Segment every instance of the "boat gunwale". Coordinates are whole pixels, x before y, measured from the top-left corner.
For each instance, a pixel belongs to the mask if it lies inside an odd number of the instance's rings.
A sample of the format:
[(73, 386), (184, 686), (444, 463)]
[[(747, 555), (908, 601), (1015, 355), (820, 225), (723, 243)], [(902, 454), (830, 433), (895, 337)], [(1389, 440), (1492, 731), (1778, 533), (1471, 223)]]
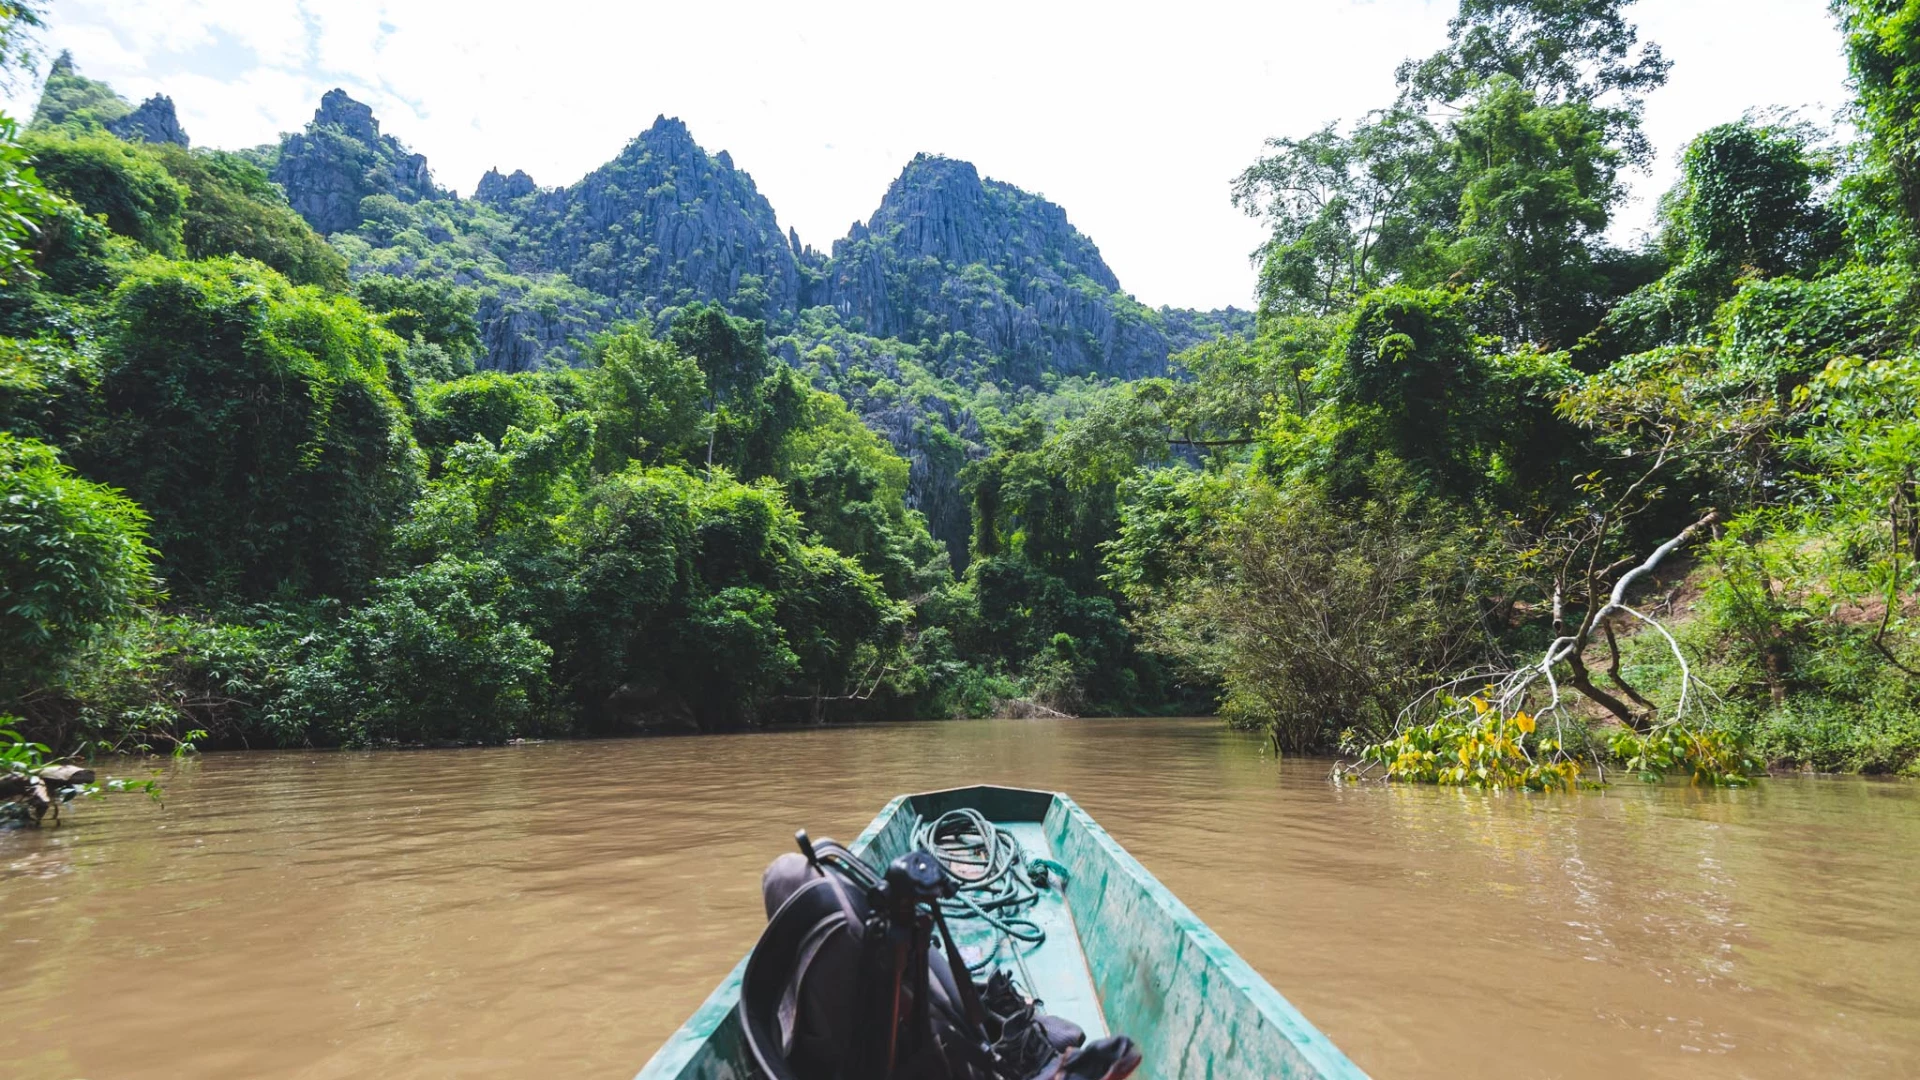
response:
[(1152, 873), (1069, 795), (1054, 793), (1065, 814), (1075, 821), (1120, 869), (1136, 880), (1186, 937), (1201, 950), (1214, 970), (1247, 1000), (1305, 1060), (1317, 1080), (1370, 1080), (1367, 1073), (1356, 1065), (1325, 1034)]
[[(1332, 1041), (1125, 848), (1067, 793), (994, 785), (973, 785), (894, 796), (848, 848), (862, 856), (894, 817), (915, 800), (934, 797), (953, 799), (965, 792), (997, 792), (1049, 797), (1064, 814), (1085, 832), (1118, 869), (1136, 881), (1179, 930), (1199, 948), (1213, 968), (1299, 1053), (1319, 1080), (1368, 1080), (1367, 1074), (1352, 1062)], [(734, 1010), (751, 948), (687, 1021), (667, 1040), (636, 1076), (634, 1080), (677, 1080)]]

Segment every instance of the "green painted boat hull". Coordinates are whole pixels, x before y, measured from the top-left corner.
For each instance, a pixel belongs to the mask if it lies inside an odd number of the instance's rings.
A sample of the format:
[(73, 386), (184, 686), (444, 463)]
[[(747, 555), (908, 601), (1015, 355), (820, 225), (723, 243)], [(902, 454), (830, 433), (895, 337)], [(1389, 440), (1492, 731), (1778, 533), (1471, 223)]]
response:
[[(1123, 1032), (1137, 1042), (1144, 1058), (1137, 1076), (1159, 1080), (1244, 1077), (1352, 1080), (1366, 1075), (1067, 796), (1054, 793), (982, 785), (894, 798), (850, 847), (879, 866), (907, 851), (915, 823), (958, 808), (972, 808), (1011, 830), (1030, 854), (1058, 861), (1070, 874), (1064, 887), (1046, 892), (1034, 915), (1049, 931), (1045, 945), (1022, 953), (1026, 976), (1049, 1011), (1073, 1019), (1094, 1035)], [(636, 1080), (750, 1080), (754, 1075), (735, 1012), (745, 966), (744, 958), (637, 1076)], [(962, 945), (983, 945), (956, 926)], [(1002, 952), (1000, 966), (1014, 967), (1014, 959)]]

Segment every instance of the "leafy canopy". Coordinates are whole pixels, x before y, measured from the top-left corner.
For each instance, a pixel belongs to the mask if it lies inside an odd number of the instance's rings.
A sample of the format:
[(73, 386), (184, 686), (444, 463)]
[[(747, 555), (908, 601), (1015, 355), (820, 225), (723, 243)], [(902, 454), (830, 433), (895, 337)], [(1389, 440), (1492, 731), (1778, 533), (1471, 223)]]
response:
[(421, 463), (404, 409), (391, 386), (401, 346), (354, 301), (310, 287), (296, 287), (259, 263), (227, 257), (193, 264), (151, 260), (133, 268), (107, 305), (99, 387), (107, 427), (78, 456), (87, 472), (124, 488), (153, 516), (153, 533), (169, 583), (179, 596), (261, 598), (281, 589), (352, 595), (374, 577), (382, 563), (388, 536), (419, 487)]
[(0, 655), (0, 698), (19, 694), (38, 681), (52, 677), (101, 632), (127, 616), (151, 593), (152, 550), (146, 545), (146, 516), (137, 505), (115, 490), (82, 478), (45, 444), (0, 431)]

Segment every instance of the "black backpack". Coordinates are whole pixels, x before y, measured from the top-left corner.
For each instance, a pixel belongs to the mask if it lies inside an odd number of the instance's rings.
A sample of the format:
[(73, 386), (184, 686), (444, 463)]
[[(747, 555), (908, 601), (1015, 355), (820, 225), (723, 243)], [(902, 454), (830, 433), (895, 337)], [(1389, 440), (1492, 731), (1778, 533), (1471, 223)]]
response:
[(828, 840), (812, 846), (801, 833), (802, 848), (815, 874), (776, 909), (747, 963), (738, 1011), (750, 1053), (767, 1080), (1001, 1080), (990, 1050), (977, 993), (956, 948), (945, 948), (945, 964), (934, 959), (930, 938), (937, 927), (943, 943), (951, 941), (936, 901), (952, 892), (945, 873), (931, 855), (918, 850), (893, 861), (883, 876), (845, 848)]
[[(1085, 1036), (1070, 1024), (1038, 1024), (1030, 1005), (1016, 1022), (1007, 1022), (1004, 1009), (984, 1006), (938, 903), (954, 895), (955, 883), (933, 855), (917, 849), (893, 861), (883, 875), (842, 846), (826, 839), (814, 846), (802, 831), (797, 837), (809, 871), (805, 881), (778, 905), (747, 963), (737, 1012), (750, 1055), (764, 1080), (1120, 1080), (1141, 1060), (1130, 1040), (1117, 1036), (1080, 1048)], [(997, 1005), (1008, 997), (1003, 974), (988, 983)], [(931, 944), (935, 930), (943, 946), (937, 955)], [(1068, 1039), (1057, 1039), (1061, 1026), (1073, 1030)]]

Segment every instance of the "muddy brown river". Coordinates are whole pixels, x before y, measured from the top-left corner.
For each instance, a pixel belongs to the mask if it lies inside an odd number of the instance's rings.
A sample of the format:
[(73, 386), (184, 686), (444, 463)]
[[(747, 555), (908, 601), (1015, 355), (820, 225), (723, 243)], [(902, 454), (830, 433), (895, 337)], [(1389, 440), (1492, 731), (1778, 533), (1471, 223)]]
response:
[(1202, 720), (970, 722), (435, 752), (215, 754), (172, 770), (163, 807), (133, 796), (76, 805), (60, 827), (0, 834), (0, 1074), (28, 1078), (630, 1077), (751, 944), (761, 920), (757, 872), (801, 828), (850, 840), (892, 794), (975, 781), (1067, 790), (1333, 1040), (1375, 1077), (1742, 1077), (1920, 1075), (1920, 783), (1785, 777), (1733, 793), (1631, 783), (1573, 796), (1500, 796), (1432, 789), (1329, 786), (1326, 762), (1274, 758), (1259, 741)]

